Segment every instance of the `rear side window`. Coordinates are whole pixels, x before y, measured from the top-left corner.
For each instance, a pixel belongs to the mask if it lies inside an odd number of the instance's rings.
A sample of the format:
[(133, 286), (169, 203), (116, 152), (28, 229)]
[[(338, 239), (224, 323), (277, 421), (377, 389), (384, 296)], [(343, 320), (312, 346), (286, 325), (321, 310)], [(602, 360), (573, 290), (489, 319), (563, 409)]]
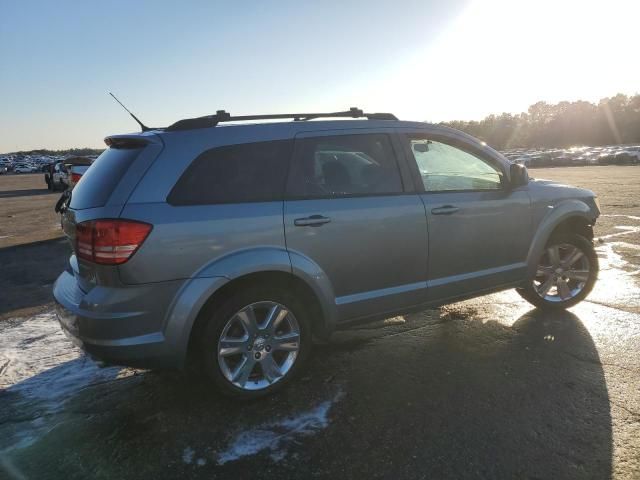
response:
[(121, 148), (108, 148), (99, 156), (83, 176), (73, 190), (70, 206), (73, 209), (83, 209), (104, 206), (120, 180), (124, 176), (131, 165), (144, 148), (127, 149)]
[(190, 205), (274, 201), (283, 199), (287, 170), (292, 151), (293, 141), (283, 140), (226, 146), (209, 150), (197, 157), (182, 175), (170, 193), (167, 200), (171, 205)]
[(297, 141), (295, 158), (293, 163), (288, 186), (288, 195), (294, 198), (310, 198), (378, 195), (399, 193), (403, 191), (400, 174), (394, 153), (388, 136), (384, 134), (359, 134), (357, 135), (348, 135), (305, 138)]

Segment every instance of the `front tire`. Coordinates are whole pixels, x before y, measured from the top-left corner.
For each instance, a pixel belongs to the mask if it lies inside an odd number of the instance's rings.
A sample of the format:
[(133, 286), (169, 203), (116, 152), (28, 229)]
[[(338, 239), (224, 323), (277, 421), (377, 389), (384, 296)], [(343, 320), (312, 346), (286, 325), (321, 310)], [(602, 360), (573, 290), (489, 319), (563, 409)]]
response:
[(552, 236), (537, 263), (537, 267), (534, 278), (530, 279), (525, 287), (517, 289), (518, 293), (531, 304), (541, 309), (564, 309), (574, 306), (585, 298), (591, 291), (596, 281), (599, 268), (597, 255), (592, 242), (577, 234), (561, 234)]
[(311, 332), (310, 317), (298, 298), (282, 289), (259, 286), (254, 286), (237, 292), (212, 311), (204, 314), (209, 316), (200, 345), (203, 364), (207, 375), (224, 394), (240, 399), (248, 400), (268, 395), (284, 387), (302, 367), (311, 350)]

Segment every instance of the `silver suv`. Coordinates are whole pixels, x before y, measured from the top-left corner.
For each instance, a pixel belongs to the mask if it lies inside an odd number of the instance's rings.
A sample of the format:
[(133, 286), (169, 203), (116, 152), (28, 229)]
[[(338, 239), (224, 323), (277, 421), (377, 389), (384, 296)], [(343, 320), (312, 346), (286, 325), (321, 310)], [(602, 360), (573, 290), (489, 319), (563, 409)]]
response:
[[(591, 241), (599, 207), (593, 192), (541, 180), (530, 180), (525, 167), (514, 164), (485, 144), (461, 132), (440, 126), (398, 120), (392, 114), (367, 114), (355, 108), (343, 113), (233, 117), (223, 111), (211, 116), (182, 120), (168, 127), (105, 138), (108, 147), (80, 180), (63, 212), (63, 228), (75, 251), (54, 287), (61, 327), (91, 355), (111, 363), (147, 367), (181, 367), (196, 358), (216, 385), (226, 393), (246, 398), (263, 395), (284, 386), (300, 369), (311, 348), (312, 337), (322, 338), (357, 322), (379, 319), (511, 288), (539, 308), (567, 308), (586, 298), (596, 279), (599, 264)], [(246, 124), (246, 120), (287, 119), (294, 121)]]

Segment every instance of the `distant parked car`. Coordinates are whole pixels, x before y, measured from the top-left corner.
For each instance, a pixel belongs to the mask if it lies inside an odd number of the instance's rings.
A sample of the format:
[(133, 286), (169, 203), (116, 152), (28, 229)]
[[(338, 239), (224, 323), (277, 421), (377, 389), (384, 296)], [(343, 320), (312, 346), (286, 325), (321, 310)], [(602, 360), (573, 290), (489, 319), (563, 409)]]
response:
[(614, 156), (611, 163), (618, 165), (627, 165), (634, 164), (635, 162), (635, 158), (624, 151), (618, 151)]
[(640, 163), (640, 147), (633, 147), (631, 148), (627, 148), (621, 151), (616, 154), (616, 163), (621, 164), (636, 164)]
[(530, 158), (526, 156), (520, 156), (515, 158), (511, 159), (512, 163), (513, 163), (525, 166), (529, 166), (531, 162)]
[(0, 174), (4, 174), (8, 172), (8, 167), (5, 165), (0, 165)]
[(70, 169), (70, 175), (68, 179), (68, 185), (71, 189), (78, 183), (86, 171), (89, 169), (90, 165), (69, 165)]
[(32, 167), (23, 164), (19, 164), (14, 167), (14, 172), (17, 173), (32, 173)]
[(67, 172), (67, 177), (65, 180), (67, 188), (73, 188), (80, 180), (84, 174), (90, 167), (94, 160), (87, 157), (82, 157), (69, 157), (64, 161)]
[(66, 189), (68, 185), (68, 174), (66, 165), (61, 162), (57, 162), (49, 166), (49, 170), (45, 174), (45, 181), (48, 187), (48, 189), (53, 191)]

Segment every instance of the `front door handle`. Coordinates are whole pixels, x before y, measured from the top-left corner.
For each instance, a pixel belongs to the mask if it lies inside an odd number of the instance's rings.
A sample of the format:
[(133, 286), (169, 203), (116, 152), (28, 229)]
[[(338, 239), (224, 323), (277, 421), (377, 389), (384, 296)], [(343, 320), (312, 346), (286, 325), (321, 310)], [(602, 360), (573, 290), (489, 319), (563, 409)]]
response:
[(455, 213), (459, 211), (459, 208), (451, 205), (446, 205), (440, 207), (434, 208), (430, 211), (434, 215), (450, 215)]
[(330, 222), (331, 220), (330, 218), (319, 215), (313, 215), (308, 217), (295, 219), (293, 224), (296, 226), (308, 226), (315, 227), (323, 225)]

